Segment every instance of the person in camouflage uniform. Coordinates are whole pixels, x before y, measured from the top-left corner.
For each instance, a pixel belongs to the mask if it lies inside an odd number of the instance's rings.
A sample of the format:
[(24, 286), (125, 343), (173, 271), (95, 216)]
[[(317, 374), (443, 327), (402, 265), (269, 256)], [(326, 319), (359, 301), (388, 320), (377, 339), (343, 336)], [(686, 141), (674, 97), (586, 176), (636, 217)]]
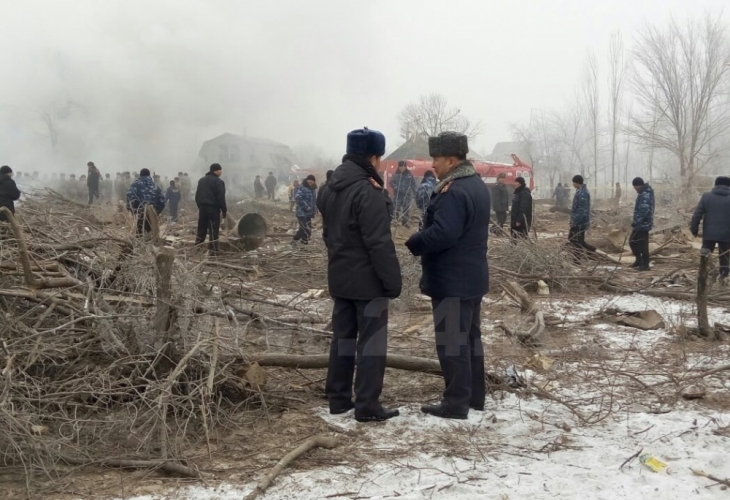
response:
[(573, 185), (576, 190), (573, 200), (571, 215), (569, 237), (569, 242), (573, 248), (576, 260), (578, 260), (581, 253), (587, 252), (595, 252), (596, 248), (589, 244), (585, 240), (585, 233), (590, 227), (591, 195), (584, 183), (584, 179), (580, 174), (573, 177)]
[(308, 244), (312, 231), (312, 220), (316, 212), (316, 203), (317, 199), (316, 190), (316, 179), (314, 175), (308, 175), (304, 181), (297, 189), (294, 196), (296, 207), (296, 216), (299, 224), (298, 229), (293, 239), (293, 243)]
[(655, 201), (654, 192), (650, 185), (645, 183), (642, 178), (638, 177), (632, 181), (633, 188), (637, 191), (638, 195), (635, 203), (632, 226), (632, 232), (629, 239), (629, 243), (636, 260), (632, 266), (639, 271), (647, 271), (650, 269), (649, 240), (649, 233), (653, 227), (653, 220), (655, 205)]
[(145, 209), (147, 205), (152, 205), (158, 214), (164, 209), (165, 201), (160, 189), (154, 182), (148, 169), (144, 168), (140, 171), (140, 177), (134, 181), (129, 188), (126, 194), (126, 199), (127, 209), (136, 215), (136, 231), (138, 236), (151, 230), (149, 223), (145, 219)]

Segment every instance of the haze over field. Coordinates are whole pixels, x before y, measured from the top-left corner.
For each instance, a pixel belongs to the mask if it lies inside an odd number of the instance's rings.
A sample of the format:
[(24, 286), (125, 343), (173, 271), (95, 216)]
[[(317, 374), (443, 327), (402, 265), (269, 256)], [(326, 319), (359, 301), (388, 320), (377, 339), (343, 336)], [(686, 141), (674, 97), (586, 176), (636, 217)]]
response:
[(388, 136), (390, 151), (400, 142), (397, 112), (421, 95), (438, 91), (472, 120), (482, 122), (482, 132), (473, 144), (479, 152), (489, 152), (495, 142), (513, 138), (512, 123), (528, 123), (535, 110), (560, 108), (572, 95), (584, 72), (585, 53), (592, 49), (603, 69), (598, 81), (605, 87), (608, 43), (612, 33), (620, 30), (629, 45), (635, 31), (649, 22), (664, 22), (710, 13), (728, 19), (724, 0), (564, 1), (527, 0), (522, 2), (376, 0), (368, 2), (327, 0), (289, 1), (82, 1), (34, 1), (1, 3), (0, 22), (6, 45), (0, 52), (3, 77), (0, 81), (0, 147), (3, 162), (22, 170), (80, 167), (89, 159), (115, 170), (154, 164), (171, 172), (192, 164), (203, 141), (226, 131), (274, 139), (293, 146), (311, 143), (333, 158), (342, 153), (346, 131), (365, 125), (382, 130)]

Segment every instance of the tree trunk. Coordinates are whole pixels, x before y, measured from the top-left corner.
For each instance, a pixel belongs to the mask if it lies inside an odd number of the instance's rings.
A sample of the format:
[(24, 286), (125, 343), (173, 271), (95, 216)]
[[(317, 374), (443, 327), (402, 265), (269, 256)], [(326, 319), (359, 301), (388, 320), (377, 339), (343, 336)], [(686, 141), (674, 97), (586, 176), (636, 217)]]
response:
[(170, 301), (172, 295), (171, 290), (171, 280), (175, 254), (172, 249), (164, 247), (156, 254), (157, 279), (156, 302), (156, 309), (154, 322), (157, 338), (167, 340), (167, 336), (171, 325), (172, 307)]
[(708, 338), (714, 338), (714, 332), (709, 322), (707, 309), (708, 305), (708, 297), (709, 265), (711, 254), (709, 250), (703, 248), (701, 252), (700, 263), (697, 285), (697, 296), (696, 300), (698, 319), (698, 329), (700, 336)]

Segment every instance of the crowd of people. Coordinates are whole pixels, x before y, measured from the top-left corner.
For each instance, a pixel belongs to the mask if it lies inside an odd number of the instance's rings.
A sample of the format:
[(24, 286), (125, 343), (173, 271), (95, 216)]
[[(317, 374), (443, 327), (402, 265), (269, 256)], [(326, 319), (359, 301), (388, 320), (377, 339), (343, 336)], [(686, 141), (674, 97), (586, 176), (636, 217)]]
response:
[[(403, 162), (391, 179), (392, 198), (379, 172), (385, 149), (385, 135), (366, 128), (349, 132), (343, 164), (327, 173), (325, 182), (318, 188), (314, 174), (288, 187), (290, 209), (295, 209), (298, 226), (293, 242), (307, 244), (312, 236), (312, 220), (319, 211), (322, 217), (322, 236), (328, 252), (328, 286), (334, 302), (326, 391), (331, 414), (340, 414), (354, 409), (354, 417), (360, 422), (383, 421), (398, 416), (398, 409), (387, 409), (380, 404), (386, 362), (389, 301), (402, 293), (402, 276), (390, 227), (395, 223), (408, 226), (411, 202), (421, 211), (419, 227), (404, 244), (408, 251), (421, 259), (420, 291), (431, 298), (437, 351), (445, 386), (440, 403), (423, 405), (422, 412), (441, 418), (466, 419), (470, 410), (484, 410), (485, 395), (484, 358), (480, 325), (480, 307), (489, 287), (487, 248), (492, 208), (497, 215), (493, 228), (503, 228), (509, 216), (512, 242), (527, 241), (533, 221), (532, 196), (524, 178), (516, 177), (511, 194), (504, 175), (498, 177), (496, 186), (490, 191), (467, 158), (469, 147), (466, 135), (446, 131), (428, 140), (434, 173), (426, 173), (419, 186)], [(119, 172), (113, 181), (89, 161), (87, 174), (76, 180), (72, 175), (67, 182), (86, 183), (89, 204), (116, 195), (136, 217), (138, 235), (149, 231), (147, 213), (150, 208), (159, 214), (168, 205), (172, 222), (177, 218), (178, 204), (189, 196), (191, 189), (187, 174), (179, 173), (163, 191), (163, 183), (146, 168), (137, 173)], [(713, 190), (703, 195), (693, 214), (690, 230), (697, 238), (702, 223), (703, 248), (711, 252), (720, 247), (720, 280), (727, 281), (730, 270), (730, 177), (717, 177)], [(194, 199), (198, 209), (197, 246), (208, 240), (209, 255), (217, 255), (220, 222), (227, 217), (226, 190), (221, 164), (213, 163), (197, 184)], [(638, 176), (631, 183), (637, 194), (629, 239), (638, 272), (650, 269), (649, 235), (653, 228), (655, 197), (652, 187)], [(574, 190), (567, 241), (577, 261), (596, 249), (585, 241), (591, 226), (591, 194), (580, 174), (571, 179)], [(21, 192), (8, 165), (0, 169), (0, 220), (7, 220), (7, 212), (13, 213)], [(276, 179), (271, 172), (263, 183), (258, 175), (254, 183), (256, 196), (275, 200)], [(567, 209), (569, 194), (561, 184), (554, 190), (555, 203)]]

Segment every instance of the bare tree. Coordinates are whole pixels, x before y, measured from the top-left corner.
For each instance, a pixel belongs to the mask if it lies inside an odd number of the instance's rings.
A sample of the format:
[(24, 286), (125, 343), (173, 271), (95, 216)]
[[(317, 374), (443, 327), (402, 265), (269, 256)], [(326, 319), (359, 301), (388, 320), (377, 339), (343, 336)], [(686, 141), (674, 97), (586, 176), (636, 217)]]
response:
[(672, 20), (666, 29), (648, 25), (640, 34), (634, 51), (635, 69), (630, 82), (637, 102), (642, 108), (633, 119), (632, 133), (645, 144), (670, 151), (677, 157), (684, 188), (689, 189), (693, 184), (694, 178), (707, 162), (717, 155), (723, 141), (716, 141), (730, 129), (730, 112), (723, 100), (724, 86), (730, 73), (730, 45), (726, 27), (719, 15), (715, 20), (708, 15), (701, 22), (690, 18), (684, 26)]
[(594, 52), (588, 51), (586, 62), (585, 74), (582, 89), (586, 112), (591, 132), (593, 169), (593, 184), (595, 190), (597, 188), (598, 176), (599, 132), (600, 109), (599, 104), (598, 64)]
[(426, 135), (433, 136), (444, 131), (454, 131), (466, 134), (471, 140), (482, 132), (482, 125), (481, 121), (474, 123), (462, 114), (459, 108), (449, 105), (447, 100), (442, 94), (432, 93), (420, 96), (418, 100), (405, 106), (398, 115), (400, 134), (403, 139), (408, 140), (415, 135)]
[(620, 32), (614, 32), (611, 37), (609, 48), (609, 90), (610, 94), (609, 105), (609, 113), (611, 133), (611, 189), (612, 197), (615, 197), (615, 192), (618, 140), (621, 118), (624, 88), (624, 84), (628, 67), (622, 36)]

